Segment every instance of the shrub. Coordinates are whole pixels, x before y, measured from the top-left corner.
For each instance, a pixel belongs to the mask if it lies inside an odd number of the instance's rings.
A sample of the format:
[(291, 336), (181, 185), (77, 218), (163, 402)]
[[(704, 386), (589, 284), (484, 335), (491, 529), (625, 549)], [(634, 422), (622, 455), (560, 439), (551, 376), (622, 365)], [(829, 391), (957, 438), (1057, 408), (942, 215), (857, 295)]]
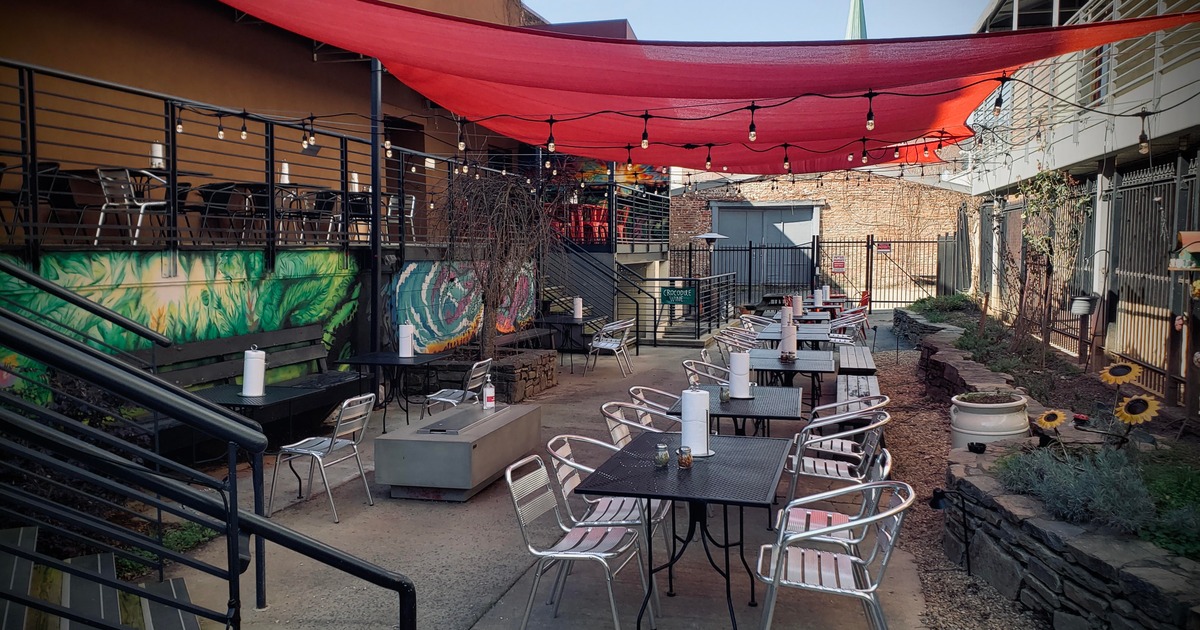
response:
[(957, 311), (978, 311), (977, 307), (970, 297), (965, 294), (955, 293), (957, 294), (933, 296), (920, 299), (914, 302), (911, 306), (912, 310), (925, 314), (927, 318), (930, 313), (943, 313)]

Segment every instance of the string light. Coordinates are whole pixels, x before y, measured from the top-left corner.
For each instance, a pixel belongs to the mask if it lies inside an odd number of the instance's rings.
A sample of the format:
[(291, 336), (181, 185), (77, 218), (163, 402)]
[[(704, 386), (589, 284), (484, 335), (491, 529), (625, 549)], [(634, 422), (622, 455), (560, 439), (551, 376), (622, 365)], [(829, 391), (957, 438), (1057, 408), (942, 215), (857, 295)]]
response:
[(893, 158), (897, 160), (900, 156), (900, 151), (898, 147), (896, 147), (895, 149), (894, 147)]
[(788, 145), (786, 142), (783, 146), (784, 151), (783, 166), (784, 170), (790, 173), (791, 171), (791, 166), (790, 161), (788, 155)]
[(308, 140), (310, 146), (316, 146), (317, 142), (317, 138), (315, 132), (315, 116), (310, 116), (309, 125), (309, 136)]
[(302, 139), (301, 145), (303, 149), (307, 149), (309, 145), (309, 141), (308, 140), (309, 136), (306, 130), (302, 127), (301, 131)]
[(556, 147), (553, 132), (554, 119), (552, 115), (548, 120), (549, 128), (549, 133), (548, 138), (546, 143), (547, 149), (550, 153), (555, 152)]
[(873, 99), (877, 94), (869, 90), (866, 96), (868, 99), (868, 109), (865, 126), (866, 130), (871, 131), (875, 130), (875, 116), (873, 110)]
[(552, 167), (551, 159), (547, 158), (544, 163), (544, 168), (549, 169)]
[(631, 145), (626, 145), (627, 153), (627, 157), (626, 170), (629, 171), (633, 169), (633, 162), (631, 156)]
[(642, 149), (647, 149), (649, 145), (648, 130), (648, 122), (651, 117), (647, 110), (643, 115), (644, 123), (644, 127), (640, 145)]
[(852, 151), (847, 154), (847, 160), (848, 162), (852, 162), (854, 158), (854, 154), (853, 151)]
[(757, 133), (755, 121), (755, 111), (759, 108), (753, 100), (748, 107), (750, 114), (750, 121), (748, 131), (748, 138), (751, 143), (757, 140)]
[(927, 158), (930, 156), (930, 152), (927, 145), (926, 144), (923, 148), (923, 157)]
[(245, 113), (243, 111), (243, 116), (240, 133), (240, 137), (242, 140), (246, 140), (248, 136), (246, 121), (245, 117)]
[(223, 140), (225, 135), (223, 127), (222, 115), (218, 115), (217, 138)]
[(706, 145), (707, 153), (706, 151), (705, 169), (710, 171), (712, 167), (711, 152), (712, 144)]
[(410, 166), (410, 172), (415, 173), (416, 173), (416, 166), (415, 164)]
[(861, 154), (861, 161), (864, 165), (868, 163), (868, 153), (866, 147), (866, 141), (864, 138), (862, 141), (863, 148)]
[(182, 118), (183, 110), (182, 108), (178, 108), (177, 113), (177, 123), (175, 129), (176, 133), (183, 133), (184, 127)]
[(1003, 74), (998, 80), (1001, 86), (998, 89), (996, 98), (992, 110), (993, 116), (999, 116), (1001, 113), (1003, 102), (1002, 95), (1005, 83), (1010, 80), (1006, 75)]

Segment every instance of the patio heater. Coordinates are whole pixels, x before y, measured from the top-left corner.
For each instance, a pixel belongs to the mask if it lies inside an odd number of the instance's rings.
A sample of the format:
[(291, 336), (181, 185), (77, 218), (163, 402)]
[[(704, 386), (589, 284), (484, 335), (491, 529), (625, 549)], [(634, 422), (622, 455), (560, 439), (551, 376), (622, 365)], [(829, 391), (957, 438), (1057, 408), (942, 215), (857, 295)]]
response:
[[(718, 240), (728, 238), (727, 236), (711, 231), (706, 233), (693, 236), (692, 239), (703, 240), (707, 245), (709, 254), (708, 261), (708, 271), (707, 276), (713, 276), (713, 265), (715, 245)], [(695, 280), (695, 276), (691, 269), (692, 261), (691, 243), (689, 240), (689, 276), (693, 278), (691, 281), (695, 285), (696, 302), (693, 308), (697, 309), (696, 313), (697, 337), (699, 336), (700, 319), (700, 313), (704, 310), (701, 304), (699, 281)]]

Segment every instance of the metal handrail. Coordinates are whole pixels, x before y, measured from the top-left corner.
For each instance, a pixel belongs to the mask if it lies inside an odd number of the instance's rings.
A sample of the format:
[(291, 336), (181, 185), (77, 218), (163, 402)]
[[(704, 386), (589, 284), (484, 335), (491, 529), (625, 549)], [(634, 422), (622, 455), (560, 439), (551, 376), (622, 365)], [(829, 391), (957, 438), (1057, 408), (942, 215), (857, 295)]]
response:
[[(634, 352), (640, 355), (640, 341), (642, 334), (641, 301), (618, 286), (619, 275), (617, 271), (606, 268), (594, 260), (589, 252), (564, 237), (561, 241), (565, 249), (577, 254), (572, 260), (582, 260), (595, 271), (606, 279), (611, 281), (614, 297), (618, 296), (623, 297), (634, 306), (636, 325), (635, 329), (638, 341)], [(657, 297), (638, 284), (631, 282), (637, 293), (643, 294), (650, 300), (653, 313), (657, 313)], [(623, 267), (641, 279), (640, 275), (618, 262), (618, 267)], [(653, 329), (657, 331), (658, 323), (656, 314)], [(657, 345), (657, 332), (654, 336), (654, 344)], [(565, 307), (570, 305), (559, 305)]]
[(110, 309), (77, 294), (7, 261), (0, 259), (0, 270), (36, 288), (110, 322), (149, 341), (163, 347), (168, 347), (174, 343), (171, 339)]

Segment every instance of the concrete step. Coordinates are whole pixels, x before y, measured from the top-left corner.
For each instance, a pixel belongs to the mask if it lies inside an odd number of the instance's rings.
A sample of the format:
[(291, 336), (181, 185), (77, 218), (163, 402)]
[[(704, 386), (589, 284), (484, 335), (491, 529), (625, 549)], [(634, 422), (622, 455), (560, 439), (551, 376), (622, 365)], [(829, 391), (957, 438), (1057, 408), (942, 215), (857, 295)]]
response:
[[(33, 569), (33, 562), (6, 552), (0, 551), (0, 583), (5, 589), (18, 594), (26, 594), (30, 592)], [(23, 550), (32, 552), (36, 550), (37, 528), (33, 527), (0, 530), (0, 543)], [(0, 604), (0, 628), (12, 628), (21, 629), (25, 627), (28, 611), (26, 607), (8, 600), (2, 600)]]
[[(62, 579), (61, 600), (64, 606), (91, 618), (113, 623), (122, 623), (117, 589), (77, 576), (64, 573)], [(116, 580), (117, 576), (115, 558), (113, 554), (107, 553), (68, 559), (68, 563), (103, 577)], [(68, 620), (62, 630), (82, 630), (93, 627)]]

